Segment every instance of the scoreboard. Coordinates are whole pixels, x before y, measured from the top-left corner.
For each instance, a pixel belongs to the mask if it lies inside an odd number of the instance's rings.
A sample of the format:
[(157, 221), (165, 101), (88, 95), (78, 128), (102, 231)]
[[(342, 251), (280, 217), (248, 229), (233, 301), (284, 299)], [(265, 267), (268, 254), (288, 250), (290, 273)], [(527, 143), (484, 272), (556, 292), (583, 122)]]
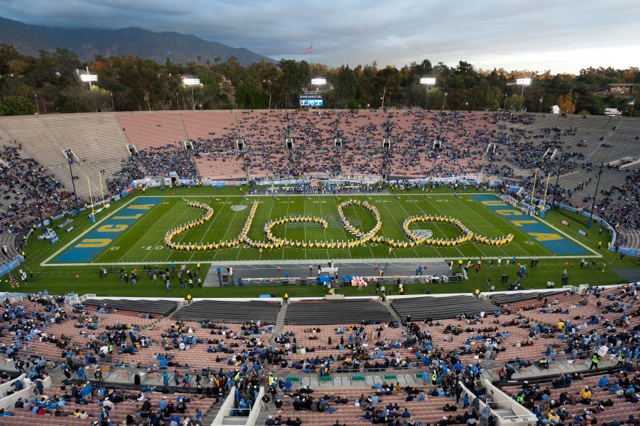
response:
[(304, 93), (299, 95), (299, 105), (302, 107), (323, 107), (323, 100), (322, 95), (315, 93)]

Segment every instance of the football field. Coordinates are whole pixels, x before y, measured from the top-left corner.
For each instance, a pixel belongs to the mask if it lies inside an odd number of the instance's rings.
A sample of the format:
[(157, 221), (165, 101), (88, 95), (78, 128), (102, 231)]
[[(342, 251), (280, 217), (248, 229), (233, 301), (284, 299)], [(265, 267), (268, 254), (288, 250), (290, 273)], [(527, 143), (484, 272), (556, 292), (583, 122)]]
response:
[(449, 259), (559, 257), (589, 257), (597, 254), (567, 233), (540, 219), (524, 215), (519, 210), (505, 204), (492, 193), (455, 194), (451, 193), (413, 194), (354, 194), (305, 196), (301, 195), (153, 195), (134, 195), (101, 212), (93, 226), (59, 248), (43, 262), (42, 266), (82, 265), (87, 264), (107, 265), (239, 261), (390, 259)]

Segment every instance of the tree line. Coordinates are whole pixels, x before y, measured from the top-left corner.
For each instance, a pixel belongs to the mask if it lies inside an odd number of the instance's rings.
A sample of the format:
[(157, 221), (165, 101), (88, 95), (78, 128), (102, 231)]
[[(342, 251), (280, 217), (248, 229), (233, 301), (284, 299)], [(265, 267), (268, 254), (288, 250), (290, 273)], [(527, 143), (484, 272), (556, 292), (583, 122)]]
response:
[[(617, 108), (630, 115), (638, 115), (630, 101), (635, 96), (634, 92), (617, 94), (606, 89), (608, 84), (640, 84), (640, 69), (587, 68), (580, 71), (578, 75), (541, 73), (527, 71), (479, 70), (463, 60), (453, 67), (441, 63), (433, 64), (427, 59), (397, 68), (393, 66), (379, 67), (376, 62), (351, 68), (345, 65), (335, 68), (320, 64), (284, 59), (274, 63), (265, 61), (243, 67), (234, 56), (223, 62), (219, 57), (210, 59), (198, 58), (185, 64), (168, 61), (162, 64), (132, 55), (97, 57), (90, 63), (83, 63), (73, 51), (59, 48), (52, 52), (42, 50), (37, 57), (21, 54), (13, 46), (4, 44), (0, 48), (0, 115), (118, 111), (180, 110), (191, 109), (281, 109), (298, 107), (298, 96), (302, 93), (317, 93), (323, 96), (324, 108), (349, 109), (386, 107), (465, 110), (549, 112), (551, 106), (558, 105), (564, 113), (601, 114), (605, 108)], [(79, 75), (88, 71), (99, 79), (91, 85), (82, 81)], [(420, 84), (421, 77), (436, 77), (436, 84), (430, 87)], [(199, 78), (200, 85), (187, 86), (182, 82), (184, 77)], [(525, 87), (514, 83), (519, 78), (532, 78), (532, 84)], [(326, 85), (311, 86), (311, 78), (325, 77)]]

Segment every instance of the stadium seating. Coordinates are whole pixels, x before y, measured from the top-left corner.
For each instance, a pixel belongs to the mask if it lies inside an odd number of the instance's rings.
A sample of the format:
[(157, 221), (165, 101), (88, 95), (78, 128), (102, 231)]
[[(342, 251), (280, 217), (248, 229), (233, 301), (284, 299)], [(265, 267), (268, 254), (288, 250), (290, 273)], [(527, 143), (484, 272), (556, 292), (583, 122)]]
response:
[(374, 321), (380, 323), (385, 322), (396, 321), (391, 314), (386, 308), (375, 300), (359, 301), (311, 301), (292, 303), (288, 308), (286, 318), (286, 324), (330, 324), (343, 323), (348, 324)]

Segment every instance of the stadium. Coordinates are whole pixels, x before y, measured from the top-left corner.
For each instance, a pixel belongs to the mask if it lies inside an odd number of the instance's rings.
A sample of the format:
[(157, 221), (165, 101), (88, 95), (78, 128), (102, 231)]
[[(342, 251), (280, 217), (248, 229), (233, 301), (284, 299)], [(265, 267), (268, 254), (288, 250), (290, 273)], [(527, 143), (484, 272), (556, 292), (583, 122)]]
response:
[(62, 425), (99, 424), (325, 425), (384, 424), (635, 424), (640, 396), (640, 351), (638, 159), (639, 120), (632, 117), (382, 108), (353, 110), (305, 109), (292, 110), (236, 110), (61, 114), (3, 117), (0, 126), (3, 203), (2, 208), (3, 303), (0, 341), (3, 357), (0, 408), (10, 413), (0, 424), (26, 425), (38, 414), (40, 423)]

